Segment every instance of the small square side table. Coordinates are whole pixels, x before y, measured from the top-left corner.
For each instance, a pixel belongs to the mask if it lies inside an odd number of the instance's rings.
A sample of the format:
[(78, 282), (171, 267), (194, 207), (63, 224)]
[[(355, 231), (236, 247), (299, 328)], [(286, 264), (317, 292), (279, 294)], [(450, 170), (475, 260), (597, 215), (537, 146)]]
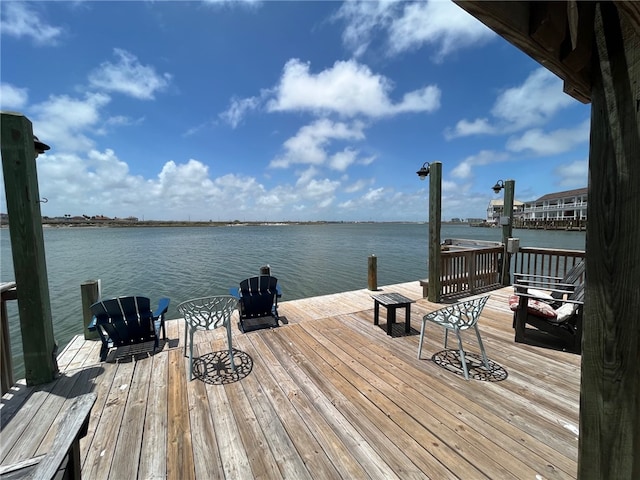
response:
[(379, 315), (380, 305), (384, 306), (387, 310), (387, 325), (386, 327), (387, 335), (391, 335), (392, 331), (392, 325), (396, 320), (396, 309), (401, 308), (405, 308), (405, 332), (410, 334), (410, 312), (411, 304), (416, 302), (398, 293), (388, 293), (386, 294), (382, 294), (370, 295), (374, 300), (374, 325), (379, 325)]

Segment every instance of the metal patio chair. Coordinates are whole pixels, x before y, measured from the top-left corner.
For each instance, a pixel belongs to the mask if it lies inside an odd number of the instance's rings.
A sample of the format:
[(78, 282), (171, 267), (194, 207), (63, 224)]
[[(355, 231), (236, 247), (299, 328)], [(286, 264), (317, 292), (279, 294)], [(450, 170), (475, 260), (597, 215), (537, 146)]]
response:
[(218, 295), (188, 300), (178, 305), (178, 311), (184, 316), (185, 322), (185, 356), (187, 356), (187, 347), (189, 351), (188, 355), (189, 359), (189, 380), (193, 379), (193, 339), (194, 335), (197, 330), (211, 330), (223, 326), (227, 329), (228, 352), (231, 369), (235, 373), (235, 367), (233, 353), (232, 341), (231, 320), (232, 314), (237, 305), (237, 299), (229, 295)]
[(418, 351), (418, 359), (420, 359), (423, 345), (426, 323), (429, 321), (445, 328), (444, 348), (447, 349), (448, 331), (453, 330), (457, 336), (461, 362), (465, 378), (469, 379), (468, 369), (466, 361), (460, 331), (474, 327), (481, 352), (484, 365), (487, 370), (490, 369), (488, 361), (477, 324), (481, 313), (490, 295), (485, 296), (461, 302), (442, 308), (423, 316)]

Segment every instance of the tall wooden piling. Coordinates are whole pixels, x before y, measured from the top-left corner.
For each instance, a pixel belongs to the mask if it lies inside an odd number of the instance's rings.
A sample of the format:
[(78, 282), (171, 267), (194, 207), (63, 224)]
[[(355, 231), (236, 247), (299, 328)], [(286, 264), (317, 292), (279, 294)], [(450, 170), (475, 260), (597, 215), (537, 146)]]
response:
[(26, 379), (28, 386), (51, 382), (58, 374), (57, 357), (57, 346), (54, 339), (42, 225), (33, 133), (31, 122), (21, 114), (1, 112), (1, 152), (13, 259), (17, 289), (19, 315), (21, 327)]
[(502, 225), (503, 257), (503, 263), (501, 275), (501, 282), (503, 286), (507, 286), (511, 285), (510, 274), (510, 255), (506, 250), (508, 239), (512, 237), (514, 203), (515, 191), (515, 180), (506, 180), (504, 183), (504, 192), (503, 215), (506, 219), (505, 224)]
[(432, 162), (430, 166), (429, 203), (429, 242), (428, 265), (428, 277), (429, 281), (428, 298), (429, 302), (440, 302), (441, 298), (441, 272), (442, 268), (441, 261), (441, 194), (442, 172), (442, 166), (441, 162)]

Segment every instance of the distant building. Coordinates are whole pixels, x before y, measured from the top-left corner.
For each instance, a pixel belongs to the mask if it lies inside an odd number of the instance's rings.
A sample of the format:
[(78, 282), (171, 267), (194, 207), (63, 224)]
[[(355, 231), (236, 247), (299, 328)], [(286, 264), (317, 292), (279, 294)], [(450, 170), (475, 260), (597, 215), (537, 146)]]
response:
[[(504, 208), (504, 199), (496, 199), (490, 201), (487, 211), (486, 222), (489, 223), (499, 223), (500, 216), (503, 216)], [(513, 215), (515, 219), (521, 216), (524, 208), (524, 203), (520, 201), (514, 200), (513, 211)]]
[(545, 195), (534, 201), (525, 203), (522, 217), (526, 222), (536, 221), (540, 221), (544, 222), (566, 220), (572, 221), (577, 220), (582, 221), (587, 220), (587, 204), (588, 188), (581, 188), (572, 190), (558, 192)]

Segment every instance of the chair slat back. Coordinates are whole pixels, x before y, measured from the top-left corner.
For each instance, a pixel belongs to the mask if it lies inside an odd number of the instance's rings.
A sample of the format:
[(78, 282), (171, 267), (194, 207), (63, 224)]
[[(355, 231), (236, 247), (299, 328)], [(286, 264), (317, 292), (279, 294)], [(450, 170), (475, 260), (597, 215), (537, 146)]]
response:
[(277, 293), (277, 278), (269, 275), (260, 275), (243, 280), (240, 284), (240, 290), (242, 309), (243, 316), (251, 318), (256, 317), (262, 317), (271, 314)]
[(146, 297), (130, 296), (132, 297), (121, 297), (97, 302), (91, 306), (91, 310), (96, 319), (96, 326), (111, 339), (113, 346), (119, 346), (142, 342), (155, 339), (156, 335), (153, 320), (153, 313), (150, 306), (150, 300)]
[(191, 328), (205, 329), (210, 330), (226, 325), (231, 319), (232, 314), (236, 307), (238, 300), (234, 297), (229, 295), (220, 295), (193, 299), (180, 303), (177, 308)]
[(457, 303), (440, 309), (425, 315), (425, 319), (444, 326), (456, 329), (463, 330), (473, 327), (478, 321), (489, 296), (485, 296)]

